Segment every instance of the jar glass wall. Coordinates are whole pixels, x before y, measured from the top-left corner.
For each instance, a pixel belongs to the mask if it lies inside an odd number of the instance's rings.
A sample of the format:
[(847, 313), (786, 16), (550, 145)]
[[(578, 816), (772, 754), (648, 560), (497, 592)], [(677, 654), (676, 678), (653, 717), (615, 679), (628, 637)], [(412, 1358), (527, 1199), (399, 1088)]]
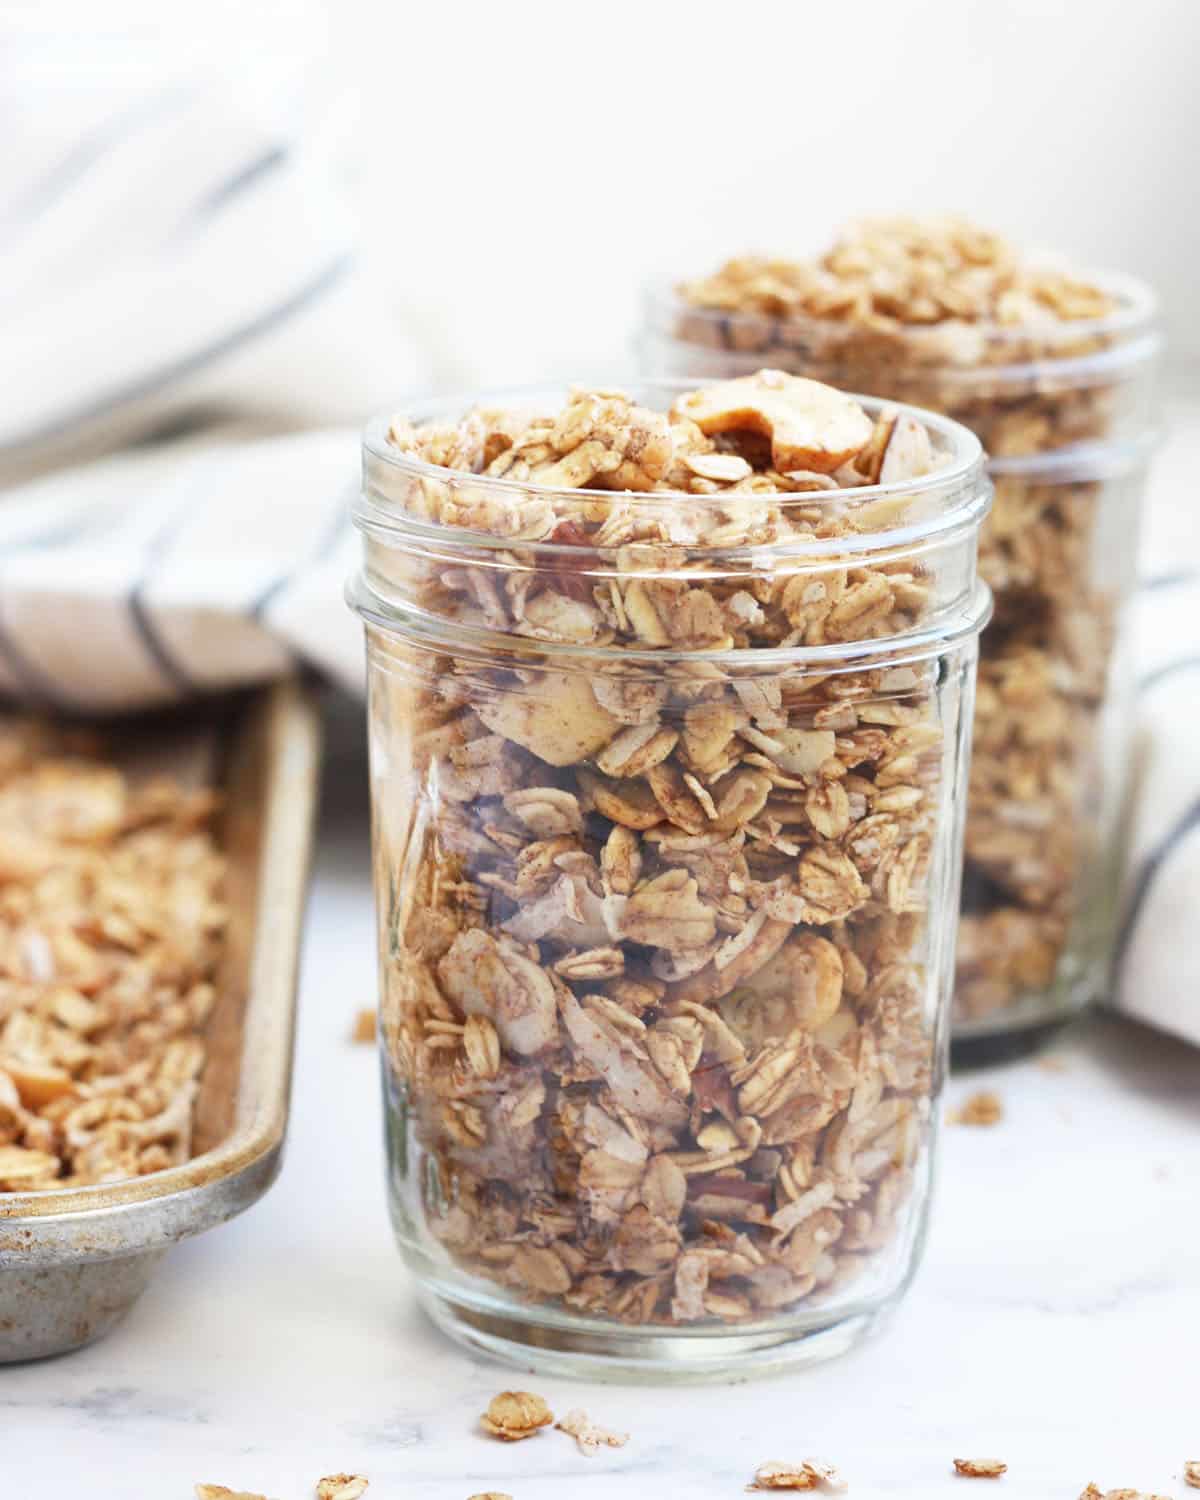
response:
[[(389, 449), (383, 430), (369, 433), (360, 512), (368, 556), (351, 598), (367, 625), (372, 792), (391, 1208), (401, 1246), (428, 1309), (455, 1337), (530, 1365), (577, 1372), (713, 1377), (833, 1354), (873, 1327), (903, 1292), (919, 1256), (928, 1204), (951, 985), (976, 637), (989, 604), (974, 575), (977, 530), (988, 500), (976, 444), (954, 425), (912, 414), (942, 450), (937, 471), (890, 486), (740, 498), (545, 489), (453, 473)], [(751, 633), (777, 631), (788, 643), (685, 645), (709, 621), (752, 618)], [(663, 506), (686, 542), (630, 541)], [(768, 542), (749, 545), (763, 514), (796, 507)], [(645, 388), (637, 399), (666, 406), (672, 392)]]

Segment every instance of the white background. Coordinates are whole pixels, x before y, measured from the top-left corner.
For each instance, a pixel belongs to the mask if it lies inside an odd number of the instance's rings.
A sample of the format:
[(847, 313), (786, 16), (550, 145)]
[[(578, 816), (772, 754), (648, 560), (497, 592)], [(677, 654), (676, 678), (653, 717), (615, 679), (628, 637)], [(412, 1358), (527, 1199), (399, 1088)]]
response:
[(1146, 276), (1162, 291), (1177, 357), (1200, 356), (1200, 300), (1195, 289), (1200, 238), (1199, 4), (1194, 0), (860, 0), (856, 3), (749, 0), (689, 4), (626, 0), (596, 3), (391, 6), (372, 0), (331, 0), (339, 53), (348, 48), (361, 89), (363, 208), (375, 245), (387, 248), (397, 289), (416, 288), (469, 376), (531, 378), (590, 355), (621, 359), (645, 272), (702, 270), (744, 247), (786, 251), (823, 245), (835, 224), (863, 212), (959, 210), (1026, 242)]
[(1028, 244), (1146, 276), (1162, 293), (1176, 366), (1200, 360), (1199, 106), (1200, 4), (1192, 0), (859, 0), (853, 4), (744, 0), (689, 4), (644, 0), (472, 3), (467, 0), (294, 0), (278, 3), (119, 0), (54, 8), (21, 0), (0, 11), (26, 37), (79, 16), (71, 31), (94, 67), (134, 67), (149, 36), (193, 60), (205, 58), (266, 110), (277, 107), (281, 78), (309, 133), (326, 135), (346, 167), (383, 298), (430, 344), (439, 385), (617, 372), (628, 359), (639, 284), (648, 272), (694, 273), (745, 247), (785, 252), (819, 246), (844, 218), (868, 211), (962, 211)]

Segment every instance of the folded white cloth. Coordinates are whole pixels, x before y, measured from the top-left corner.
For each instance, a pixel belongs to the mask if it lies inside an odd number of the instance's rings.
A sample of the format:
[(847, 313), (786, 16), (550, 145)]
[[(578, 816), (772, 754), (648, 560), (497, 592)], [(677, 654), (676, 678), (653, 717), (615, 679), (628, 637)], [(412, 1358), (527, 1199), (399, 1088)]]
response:
[(0, 65), (6, 160), (0, 187), (0, 356), (5, 374), (0, 412), (0, 690), (58, 708), (115, 711), (262, 679), (304, 659), (345, 680), (358, 681), (359, 636), (339, 597), (351, 545), (344, 506), (357, 472), (356, 428), (367, 414), (428, 383), (428, 360), (398, 326), (389, 288), (365, 269), (336, 179), (323, 108), (300, 70), (256, 74), (252, 85), (177, 48), (121, 49), (119, 66), (96, 38), (70, 45), (11, 48)]
[(1200, 457), (1200, 401), (1180, 402), (1171, 417), (1168, 440), (1153, 469), (1143, 550), (1143, 584), (1135, 599), (1131, 625), (1135, 682), (1132, 713), (1133, 763), (1121, 913), (1114, 974), (1114, 1004), (1122, 1011), (1200, 1044), (1200, 514), (1192, 499)]

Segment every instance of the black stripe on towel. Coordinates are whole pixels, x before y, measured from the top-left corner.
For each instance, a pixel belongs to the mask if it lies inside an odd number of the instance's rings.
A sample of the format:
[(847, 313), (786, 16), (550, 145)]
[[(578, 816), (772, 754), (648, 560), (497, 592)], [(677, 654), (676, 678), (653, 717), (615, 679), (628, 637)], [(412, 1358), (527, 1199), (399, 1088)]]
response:
[(1198, 798), (1181, 818), (1144, 859), (1138, 872), (1131, 898), (1121, 925), (1115, 951), (1115, 971), (1119, 971), (1127, 955), (1134, 931), (1147, 902), (1152, 887), (1161, 869), (1181, 843), (1200, 825), (1200, 798)]
[[(131, 621), (147, 653), (158, 667), (162, 676), (183, 696), (197, 691), (196, 681), (169, 649), (158, 630), (146, 602), (146, 595), (158, 564), (182, 526), (196, 508), (198, 485), (188, 487), (188, 493), (150, 540), (144, 552), (141, 569), (130, 590), (128, 604)], [(209, 471), (209, 464), (202, 465), (202, 479)]]
[(1200, 573), (1193, 569), (1189, 569), (1159, 574), (1144, 580), (1138, 585), (1138, 592), (1155, 592), (1193, 582), (1200, 577)]
[(159, 669), (161, 674), (181, 694), (190, 694), (196, 690), (195, 682), (167, 648), (158, 632), (146, 607), (143, 592), (144, 585), (140, 584), (128, 599), (130, 616), (136, 632), (147, 653)]
[(1200, 655), (1191, 655), (1166, 664), (1145, 675), (1137, 684), (1137, 693), (1146, 692), (1168, 679), (1179, 673), (1200, 668)]
[(350, 524), (349, 504), (348, 500), (339, 502), (334, 513), (320, 533), (312, 549), (292, 570), (277, 577), (260, 594), (251, 607), (250, 613), (253, 618), (261, 622), (280, 596), (300, 578), (329, 557)]
[(81, 424), (94, 421), (116, 408), (145, 397), (173, 382), (191, 375), (276, 328), (314, 303), (342, 280), (354, 262), (353, 255), (345, 254), (336, 258), (288, 298), (207, 346), (129, 384), (98, 401), (57, 418), (52, 422), (28, 431), (0, 448), (15, 451), (29, 445), (47, 442)]
[(24, 653), (7, 625), (0, 615), (0, 654), (8, 664), (25, 698), (31, 702), (47, 709), (63, 710), (68, 707), (53, 680)]
[(33, 222), (50, 209), (114, 147), (176, 106), (184, 96), (176, 89), (158, 95), (131, 110), (105, 120), (80, 140), (32, 186), (3, 220), (10, 227)]
[(210, 218), (225, 207), (228, 203), (285, 162), (290, 154), (289, 148), (283, 145), (277, 145), (265, 151), (232, 174), (222, 183), (203, 197), (195, 206), (188, 216), (187, 227), (193, 227), (198, 223)]

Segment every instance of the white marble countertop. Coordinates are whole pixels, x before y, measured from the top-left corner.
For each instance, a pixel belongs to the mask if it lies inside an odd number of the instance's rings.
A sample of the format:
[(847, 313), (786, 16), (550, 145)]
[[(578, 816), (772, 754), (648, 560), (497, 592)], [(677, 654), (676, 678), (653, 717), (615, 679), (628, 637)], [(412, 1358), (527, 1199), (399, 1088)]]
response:
[[(738, 1496), (762, 1461), (819, 1456), (840, 1466), (854, 1499), (996, 1495), (998, 1500), (1074, 1500), (1088, 1479), (1184, 1497), (1183, 1460), (1200, 1457), (1200, 1054), (1127, 1023), (1099, 1019), (1058, 1047), (1059, 1072), (1029, 1062), (952, 1081), (950, 1102), (985, 1084), (1003, 1095), (1006, 1118), (994, 1128), (948, 1130), (931, 1245), (913, 1291), (885, 1335), (838, 1362), (750, 1384), (654, 1390), (520, 1378), (452, 1348), (419, 1315), (384, 1212), (377, 1075), (372, 1050), (347, 1041), (353, 1013), (374, 999), (373, 933), (360, 768), (336, 755), (331, 764), (304, 962), (299, 1049), (287, 1159), (277, 1187), (246, 1217), (177, 1249), (125, 1324), (97, 1346), (52, 1362), (0, 1369), (0, 1492), (14, 1500), (188, 1500), (194, 1480), (210, 1480), (289, 1500), (310, 1496), (317, 1476), (342, 1469), (368, 1474), (371, 1500), (459, 1500), (491, 1488), (524, 1500), (653, 1496), (659, 1500)], [(505, 1447), (479, 1434), (474, 1423), (492, 1393), (524, 1382), (560, 1410), (582, 1405), (597, 1420), (632, 1433), (628, 1447), (586, 1459), (560, 1433)], [(1010, 1471), (996, 1486), (951, 1475), (952, 1457), (1000, 1456)]]

